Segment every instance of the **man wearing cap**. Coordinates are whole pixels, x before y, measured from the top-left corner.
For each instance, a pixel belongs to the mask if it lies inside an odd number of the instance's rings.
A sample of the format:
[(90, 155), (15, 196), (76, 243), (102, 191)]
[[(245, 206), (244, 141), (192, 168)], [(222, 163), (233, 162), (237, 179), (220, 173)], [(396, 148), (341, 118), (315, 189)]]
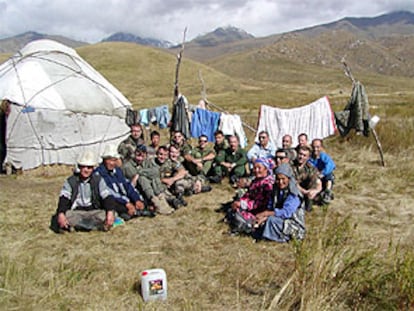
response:
[(56, 217), (59, 232), (70, 231), (74, 229), (85, 230), (109, 230), (114, 221), (114, 209), (115, 203), (114, 198), (110, 195), (110, 191), (105, 182), (99, 175), (92, 174), (97, 162), (95, 154), (90, 151), (85, 151), (81, 156), (77, 162), (78, 168), (73, 175), (66, 180), (60, 193)]
[(129, 180), (127, 180), (121, 170), (117, 165), (121, 156), (117, 151), (116, 145), (108, 144), (105, 148), (102, 157), (103, 161), (95, 170), (95, 174), (99, 175), (103, 178), (111, 193), (117, 203), (115, 209), (118, 214), (125, 220), (129, 220), (133, 217), (148, 215), (152, 214), (148, 211), (144, 211), (145, 206), (142, 197), (134, 187)]
[(166, 190), (166, 186), (161, 182), (159, 166), (154, 163), (151, 159), (147, 159), (147, 151), (145, 145), (139, 145), (135, 151), (135, 157), (122, 165), (122, 170), (126, 178), (130, 180), (135, 187), (144, 195), (145, 199), (153, 205), (158, 213), (163, 214), (171, 214), (174, 210), (169, 205), (165, 194)]

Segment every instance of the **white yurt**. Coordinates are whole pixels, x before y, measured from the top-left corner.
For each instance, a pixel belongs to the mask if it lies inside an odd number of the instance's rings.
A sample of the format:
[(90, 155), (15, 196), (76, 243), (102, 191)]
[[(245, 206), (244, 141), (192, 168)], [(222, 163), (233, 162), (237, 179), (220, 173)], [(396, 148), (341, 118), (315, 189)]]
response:
[(57, 164), (74, 164), (82, 150), (92, 150), (99, 156), (107, 144), (117, 144), (129, 134), (129, 128), (125, 122), (126, 110), (131, 107), (131, 103), (110, 83), (72, 49), (57, 42), (49, 40), (40, 40), (31, 42), (0, 66), (0, 102), (6, 103), (9, 107), (2, 133), (7, 150), (4, 161), (17, 169), (28, 170), (42, 165)]

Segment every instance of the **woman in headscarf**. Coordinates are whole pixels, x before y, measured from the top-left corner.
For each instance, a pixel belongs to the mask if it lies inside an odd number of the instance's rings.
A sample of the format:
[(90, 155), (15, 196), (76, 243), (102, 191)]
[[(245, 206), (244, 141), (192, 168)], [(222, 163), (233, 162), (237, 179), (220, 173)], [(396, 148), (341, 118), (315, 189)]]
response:
[(275, 170), (275, 183), (273, 191), (273, 198), (269, 204), (269, 209), (256, 215), (257, 226), (264, 224), (261, 238), (278, 242), (287, 242), (292, 239), (303, 239), (305, 232), (305, 227), (304, 212), (301, 205), (300, 193), (296, 185), (292, 170), (289, 164), (283, 163)]
[(253, 225), (256, 220), (256, 214), (260, 213), (266, 210), (269, 204), (269, 202), (272, 196), (272, 192), (274, 181), (274, 177), (272, 171), (274, 164), (270, 159), (259, 158), (254, 162), (253, 171), (255, 176), (246, 193), (242, 195), (240, 199), (233, 202), (231, 206), (232, 208), (232, 213), (237, 212), (248, 222)]

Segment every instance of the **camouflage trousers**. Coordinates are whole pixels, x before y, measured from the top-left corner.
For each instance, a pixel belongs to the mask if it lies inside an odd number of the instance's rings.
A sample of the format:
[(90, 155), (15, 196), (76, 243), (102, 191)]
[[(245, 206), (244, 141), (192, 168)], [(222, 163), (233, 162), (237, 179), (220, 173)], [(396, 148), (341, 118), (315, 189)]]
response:
[(202, 175), (192, 176), (188, 174), (188, 175), (181, 179), (175, 182), (173, 186), (172, 187), (172, 192), (178, 195), (179, 194), (193, 194), (201, 192), (201, 187), (207, 185), (208, 181), (206, 177)]

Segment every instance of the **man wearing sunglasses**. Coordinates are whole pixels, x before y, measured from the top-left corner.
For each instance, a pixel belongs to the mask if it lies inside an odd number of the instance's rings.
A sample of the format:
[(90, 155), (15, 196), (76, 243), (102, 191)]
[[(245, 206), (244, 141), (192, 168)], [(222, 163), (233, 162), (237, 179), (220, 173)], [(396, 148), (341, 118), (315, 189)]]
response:
[(207, 175), (211, 168), (213, 161), (215, 157), (215, 152), (212, 146), (208, 145), (208, 137), (205, 135), (199, 135), (198, 146), (192, 149), (188, 156), (185, 159), (184, 163), (186, 168), (192, 176), (200, 175), (207, 176)]

